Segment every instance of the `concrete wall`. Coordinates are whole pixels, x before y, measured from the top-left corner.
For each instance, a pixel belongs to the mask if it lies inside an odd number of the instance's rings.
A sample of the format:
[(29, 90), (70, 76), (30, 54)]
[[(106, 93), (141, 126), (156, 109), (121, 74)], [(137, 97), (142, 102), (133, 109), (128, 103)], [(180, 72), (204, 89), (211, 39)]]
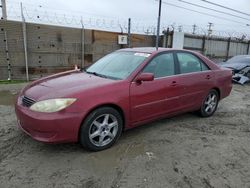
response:
[[(51, 74), (66, 70), (73, 69), (74, 65), (78, 65), (80, 67), (81, 63), (82, 53), (81, 48), (82, 30), (78, 28), (71, 28), (27, 23), (26, 28), (28, 53), (29, 73), (29, 77), (32, 79), (36, 79)], [(10, 59), (12, 79), (25, 79), (25, 68), (24, 45), (22, 23), (18, 22), (0, 20), (0, 80), (4, 80), (8, 79), (8, 66), (5, 47), (6, 41), (5, 42), (4, 32), (7, 32), (7, 40), (8, 50)], [(118, 45), (117, 40), (119, 33), (100, 31), (86, 29), (84, 32), (84, 51), (85, 65), (90, 64), (105, 55), (115, 50), (116, 50), (127, 46)], [(131, 34), (131, 44), (133, 47), (144, 46), (153, 46), (155, 43), (155, 37), (144, 35), (137, 35)]]
[[(37, 24), (26, 23), (26, 28), (28, 53), (29, 73), (29, 77), (32, 79), (36, 79), (48, 75), (66, 70), (73, 69), (74, 65), (78, 65), (80, 67), (82, 60), (82, 30), (78, 28), (74, 28)], [(8, 47), (9, 57), (9, 61), (11, 65), (11, 71), (12, 79), (25, 79), (26, 77), (25, 67), (24, 46), (22, 23), (20, 22), (0, 20), (0, 80), (4, 80), (8, 79), (8, 62), (6, 57), (7, 53), (5, 48), (6, 42)], [(249, 45), (249, 41), (243, 41), (232, 39), (229, 41), (225, 38), (219, 38), (186, 34), (185, 33), (184, 44), (184, 48), (201, 52), (210, 58), (218, 62), (230, 58), (231, 56), (250, 53)], [(85, 65), (88, 65), (94, 62), (103, 56), (118, 49), (128, 47), (125, 45), (119, 45), (117, 41), (120, 33), (91, 30), (86, 29), (84, 32), (84, 53)], [(131, 37), (131, 47), (155, 46), (155, 36), (132, 34)], [(172, 47), (172, 32), (167, 32), (165, 36), (160, 36), (160, 45), (164, 45), (168, 47)], [(7, 41), (6, 41), (4, 33), (6, 32), (7, 36)]]
[[(121, 48), (128, 47), (125, 45), (120, 45), (117, 43), (118, 35), (120, 35), (120, 33), (111, 32), (99, 31), (93, 31), (92, 39), (93, 43), (92, 42), (93, 52), (93, 63), (104, 55)], [(155, 42), (154, 37), (145, 35), (132, 34), (131, 37), (131, 47), (137, 47), (154, 46)]]
[[(27, 42), (28, 58), (30, 78), (35, 79), (49, 74), (63, 71), (74, 67), (74, 64), (80, 64), (81, 60), (81, 53), (80, 49), (81, 43), (81, 30), (77, 29), (34, 24), (26, 24), (27, 36)], [(6, 65), (5, 51), (4, 32), (8, 33), (7, 34), (7, 43), (9, 51), (11, 68), (12, 76), (13, 79), (25, 79), (25, 70), (24, 47), (22, 24), (19, 22), (2, 21), (0, 24), (1, 31), (0, 32), (0, 79), (6, 79), (7, 68)], [(85, 31), (86, 38), (91, 35), (91, 31)], [(87, 39), (86, 41), (86, 46), (90, 43)]]
[[(250, 54), (250, 41), (243, 40), (232, 38), (221, 38), (213, 36), (210, 37), (206, 36), (195, 35), (189, 34), (185, 34), (184, 43), (184, 49), (187, 49), (197, 51), (205, 55), (216, 62), (219, 62), (224, 61), (236, 55)], [(173, 33), (171, 32), (165, 32), (165, 36), (164, 36), (166, 43), (165, 47), (172, 47), (172, 41)]]
[(242, 41), (238, 39), (234, 39), (224, 38), (198, 36), (186, 34), (185, 36), (184, 47), (186, 49), (195, 50), (200, 52), (216, 62), (219, 62), (224, 61), (236, 55), (250, 54), (249, 47), (249, 41)]

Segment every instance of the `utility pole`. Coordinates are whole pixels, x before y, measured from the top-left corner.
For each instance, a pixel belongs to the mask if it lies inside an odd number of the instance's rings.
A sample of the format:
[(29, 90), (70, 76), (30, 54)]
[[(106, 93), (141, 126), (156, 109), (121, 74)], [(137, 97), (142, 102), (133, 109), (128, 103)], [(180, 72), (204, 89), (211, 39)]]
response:
[(2, 16), (1, 19), (6, 20), (7, 20), (7, 13), (6, 4), (6, 0), (1, 0)]
[(156, 50), (158, 50), (159, 44), (159, 38), (160, 28), (160, 24), (161, 10), (162, 0), (159, 0), (159, 9), (158, 14), (157, 29), (156, 44)]
[(9, 53), (8, 44), (7, 33), (8, 32), (4, 31), (4, 38), (5, 44), (6, 58), (8, 65), (8, 79), (10, 82), (11, 78), (11, 67)]
[(212, 31), (212, 27), (214, 24), (210, 22), (208, 24), (208, 36), (211, 36), (213, 29)]
[(131, 46), (131, 18), (129, 18), (128, 21), (128, 48), (132, 47)]
[(192, 25), (193, 27), (192, 34), (196, 34), (196, 31), (197, 25), (196, 24)]
[(149, 35), (150, 32), (148, 28), (147, 31), (144, 33), (147, 35)]

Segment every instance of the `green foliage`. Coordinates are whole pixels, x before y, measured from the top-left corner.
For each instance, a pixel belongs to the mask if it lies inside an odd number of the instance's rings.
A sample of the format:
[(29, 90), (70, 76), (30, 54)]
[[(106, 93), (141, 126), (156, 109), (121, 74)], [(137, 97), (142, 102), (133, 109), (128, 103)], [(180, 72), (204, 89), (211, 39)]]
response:
[(22, 83), (26, 83), (26, 81), (24, 80), (0, 80), (0, 84), (15, 84)]

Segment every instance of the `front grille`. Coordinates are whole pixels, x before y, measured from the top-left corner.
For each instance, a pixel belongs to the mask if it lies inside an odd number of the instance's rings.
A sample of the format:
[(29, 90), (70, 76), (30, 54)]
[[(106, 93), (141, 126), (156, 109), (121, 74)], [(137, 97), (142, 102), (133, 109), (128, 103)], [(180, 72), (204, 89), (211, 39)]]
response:
[(36, 101), (28, 97), (24, 96), (22, 96), (22, 105), (28, 107), (29, 107), (35, 103)]

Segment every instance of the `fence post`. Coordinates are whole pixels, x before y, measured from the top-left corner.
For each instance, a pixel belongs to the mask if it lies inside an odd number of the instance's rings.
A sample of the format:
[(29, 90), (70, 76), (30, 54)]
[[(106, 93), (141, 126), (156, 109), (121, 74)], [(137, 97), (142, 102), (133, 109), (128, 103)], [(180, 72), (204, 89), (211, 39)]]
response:
[(167, 43), (166, 43), (168, 35), (167, 37), (167, 33), (165, 29), (163, 32), (163, 47), (166, 48)]
[(232, 37), (229, 37), (227, 42), (227, 46), (226, 57), (225, 61), (227, 61), (229, 57), (230, 46), (231, 38)]
[(8, 44), (7, 33), (8, 32), (4, 31), (4, 36), (5, 46), (6, 58), (8, 66), (8, 80), (11, 80), (11, 66), (9, 56)]
[(171, 41), (170, 48), (173, 48), (173, 39), (175, 30), (174, 32), (174, 30), (170, 32), (172, 33), (170, 35)]
[(247, 54), (250, 54), (250, 40), (248, 41)]
[(129, 18), (128, 21), (128, 48), (132, 47), (131, 46), (131, 18)]
[(206, 51), (205, 46), (206, 39), (205, 34), (202, 39), (202, 51), (203, 55), (206, 55)]
[(168, 48), (169, 38), (169, 27), (167, 28), (166, 37), (166, 48)]
[(169, 28), (166, 29), (168, 30), (164, 30), (163, 33), (164, 34), (163, 39), (163, 46), (164, 48), (168, 48), (168, 42), (169, 32)]
[(7, 15), (6, 4), (6, 0), (1, 0), (2, 16), (2, 18), (0, 19), (7, 20)]
[(84, 46), (85, 42), (85, 37), (84, 36), (85, 32), (82, 17), (81, 20), (81, 27), (82, 25), (81, 32), (81, 66), (80, 67), (81, 69), (85, 67), (85, 50)]
[(25, 59), (26, 75), (26, 80), (29, 81), (29, 77), (28, 62), (27, 47), (27, 38), (26, 31), (26, 27), (25, 16), (24, 18), (22, 3), (21, 4), (21, 9), (22, 25), (23, 34), (24, 46), (24, 51)]

